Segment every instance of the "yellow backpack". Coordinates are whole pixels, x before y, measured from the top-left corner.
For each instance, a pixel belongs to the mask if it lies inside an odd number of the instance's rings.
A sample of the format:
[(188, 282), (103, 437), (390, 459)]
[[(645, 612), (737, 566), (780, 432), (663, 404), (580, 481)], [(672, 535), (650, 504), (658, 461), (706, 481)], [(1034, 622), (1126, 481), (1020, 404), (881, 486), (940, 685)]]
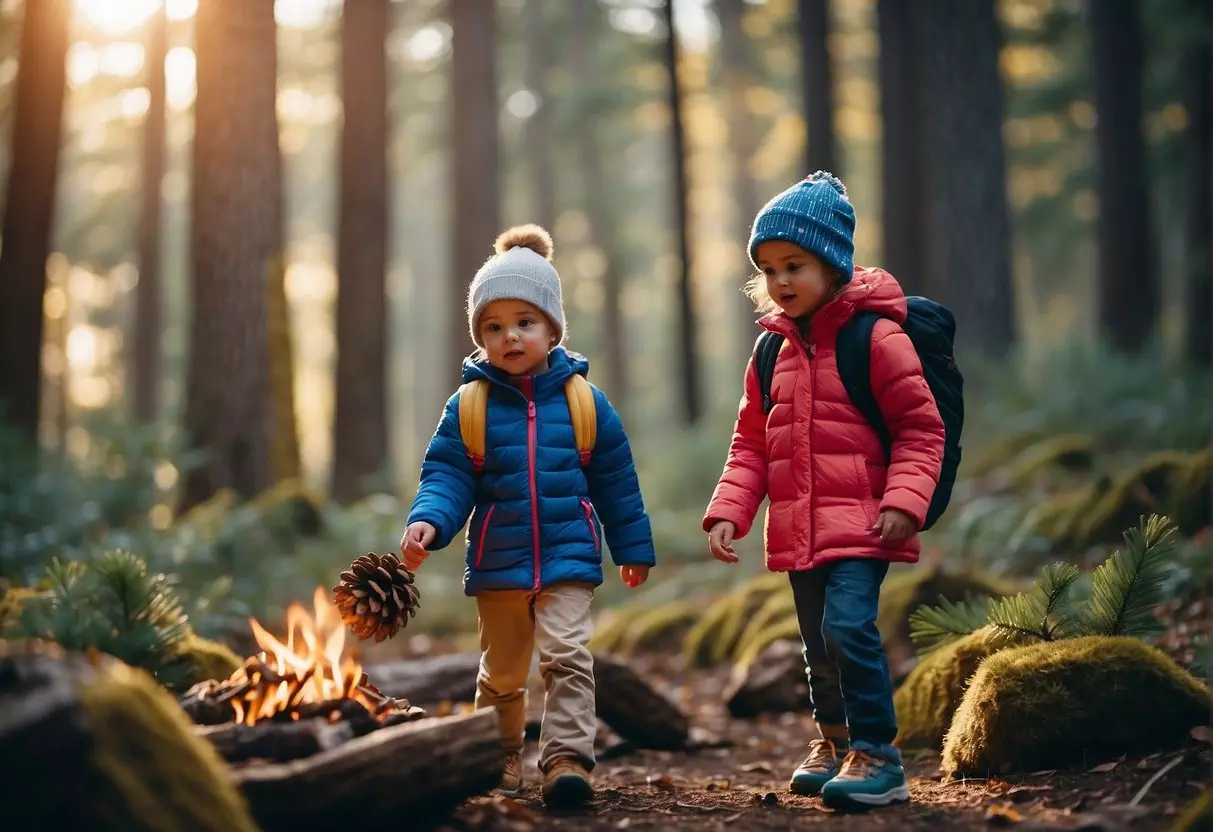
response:
[[(460, 386), (458, 404), (460, 432), (475, 470), (478, 475), (483, 467), (486, 448), (487, 408), (489, 381), (478, 379)], [(585, 467), (589, 462), (596, 439), (596, 407), (592, 387), (585, 377), (575, 373), (566, 382), (564, 387), (581, 466)]]

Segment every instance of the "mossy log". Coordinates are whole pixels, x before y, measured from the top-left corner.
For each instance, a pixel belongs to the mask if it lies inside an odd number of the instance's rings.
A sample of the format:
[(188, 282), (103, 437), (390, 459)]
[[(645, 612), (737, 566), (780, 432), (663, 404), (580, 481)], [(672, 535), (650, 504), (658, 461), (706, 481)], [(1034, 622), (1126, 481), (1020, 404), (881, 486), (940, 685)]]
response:
[(411, 829), (447, 813), (471, 796), (488, 792), (498, 784), (503, 768), (496, 710), (488, 709), (443, 718), (430, 718), (377, 730), (306, 758), (286, 763), (252, 764), (236, 769), (233, 775), (264, 832), (295, 832), (302, 829)]
[(647, 651), (665, 652), (678, 649), (689, 630), (702, 615), (704, 604), (688, 600), (674, 600), (649, 608), (625, 606), (610, 610), (596, 624), (595, 632), (588, 645), (592, 651), (622, 656), (630, 656)]
[(217, 829), (253, 832), (257, 829), (224, 764), (213, 748), (195, 735), (193, 726), (172, 698), (149, 675), (102, 654), (87, 660), (46, 643), (0, 641), (0, 800), (7, 829), (65, 828), (156, 832)]
[(970, 680), (984, 659), (1008, 644), (1004, 637), (988, 627), (934, 650), (918, 663), (895, 692), (894, 703), (899, 727), (898, 742), (902, 747), (939, 749)]
[(250, 502), (250, 506), (261, 516), (286, 535), (316, 536), (322, 532), (324, 527), (321, 511), (325, 499), (296, 479), (285, 479), (258, 494)]
[(1080, 434), (1066, 434), (1046, 438), (1031, 445), (1016, 456), (1007, 467), (1009, 484), (1016, 489), (1025, 487), (1042, 476), (1062, 470), (1085, 471), (1093, 467), (1096, 443), (1092, 436)]
[(221, 680), (228, 678), (243, 662), (227, 645), (200, 637), (196, 633), (190, 632), (183, 641), (175, 657), (189, 668), (189, 678), (185, 686), (191, 686), (199, 682), (212, 679)]
[(767, 572), (753, 578), (707, 608), (704, 614), (690, 630), (684, 642), (683, 653), (687, 665), (691, 667), (703, 667), (717, 665), (729, 660), (735, 649), (737, 642), (749, 619), (770, 595), (788, 587), (787, 574)]
[(1013, 463), (1020, 454), (1041, 440), (1042, 436), (1038, 430), (1028, 429), (1001, 438), (971, 453), (966, 452), (965, 462), (962, 466), (966, 475), (973, 477), (982, 477)]
[(1191, 728), (1209, 721), (1210, 697), (1206, 686), (1157, 649), (1133, 638), (1091, 636), (1003, 649), (983, 661), (973, 677), (954, 716), (944, 742), (942, 769), (949, 777), (1064, 767), (1095, 759), (1168, 748), (1182, 744)]
[(795, 601), (790, 585), (769, 595), (746, 624), (739, 638), (732, 657), (734, 664), (744, 667), (753, 661), (775, 641), (782, 638), (797, 638), (798, 628), (788, 636), (788, 619), (795, 620)]

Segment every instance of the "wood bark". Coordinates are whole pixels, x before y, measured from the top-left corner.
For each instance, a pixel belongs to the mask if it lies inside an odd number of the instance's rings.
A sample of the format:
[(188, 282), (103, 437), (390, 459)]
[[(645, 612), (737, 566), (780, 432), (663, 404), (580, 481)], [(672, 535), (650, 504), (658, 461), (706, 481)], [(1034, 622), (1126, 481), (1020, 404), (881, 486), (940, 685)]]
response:
[(1150, 220), (1147, 155), (1143, 119), (1144, 38), (1137, 0), (1089, 0), (1093, 73), (1093, 95), (1096, 113), (1095, 146), (1097, 192), (1100, 206), (1097, 224), (1097, 308), (1100, 334), (1119, 350), (1134, 351), (1144, 347), (1154, 333), (1161, 302)]
[[(604, 167), (603, 149), (599, 141), (599, 130), (587, 122), (577, 133), (577, 153), (583, 188), (583, 206), (589, 221), (589, 236), (603, 257), (604, 269), (599, 279), (602, 290), (601, 334), (603, 351), (606, 359), (604, 388), (618, 410), (626, 411), (628, 396), (628, 379), (621, 304), (622, 280), (614, 252), (618, 233)], [(595, 4), (576, 3), (570, 7), (571, 48), (569, 58), (576, 87), (584, 94), (590, 94), (601, 81), (600, 68), (596, 59), (602, 34), (601, 12)]]
[(384, 694), (398, 698), (407, 698), (410, 702), (425, 706), (433, 706), (448, 702), (471, 702), (474, 698), (480, 659), (479, 653), (458, 653), (415, 660), (406, 660), (376, 665), (366, 669), (368, 676)]
[(193, 263), (192, 320), (184, 423), (193, 446), (209, 453), (206, 463), (186, 477), (182, 509), (200, 502), (224, 486), (249, 497), (271, 486), (297, 453), (289, 385), (290, 357), (284, 289), (282, 182), (276, 114), (276, 28), (272, 0), (210, 0), (199, 5), (196, 21), (197, 96), (195, 105), (194, 176), (191, 252)]
[(677, 342), (679, 389), (684, 422), (689, 426), (697, 423), (702, 413), (702, 401), (695, 333), (695, 314), (691, 276), (690, 234), (687, 195), (689, 184), (686, 168), (686, 150), (678, 69), (679, 50), (675, 24), (674, 0), (665, 0), (663, 7), (667, 36), (664, 42), (664, 55), (668, 80), (668, 103), (671, 119), (670, 137), (672, 146), (673, 176), (673, 219), (679, 268), (676, 280), (676, 292), (678, 315)]
[[(523, 15), (527, 56), (526, 71), (526, 86), (538, 99), (538, 108), (525, 123), (525, 139), (530, 180), (532, 221), (553, 232), (556, 221), (556, 190), (553, 166), (553, 147), (551, 142), (553, 109), (547, 77), (551, 61), (550, 46), (553, 35), (548, 17), (545, 13), (550, 4), (549, 0), (525, 0)], [(572, 8), (580, 9), (580, 3)]]
[(782, 713), (808, 710), (811, 706), (801, 643), (790, 641), (777, 641), (761, 653), (756, 661), (744, 671), (736, 673), (725, 692), (727, 707), (731, 715), (737, 718), (752, 718), (764, 713)]
[(388, 461), (387, 392), (387, 329), (388, 301), (386, 291), (389, 180), (387, 162), (388, 111), (387, 59), (384, 46), (390, 18), (390, 0), (365, 0), (344, 5), (342, 28), (342, 96), (345, 114), (340, 149), (341, 176), (338, 245), (337, 352), (332, 495), (342, 503), (359, 497), (366, 487), (366, 478), (379, 472)]
[(210, 726), (201, 726), (196, 729), (198, 735), (212, 744), (223, 759), (230, 763), (239, 763), (255, 758), (273, 762), (283, 762), (303, 758), (338, 746), (354, 737), (354, 725), (347, 721), (332, 723), (320, 718), (286, 723), (265, 721), (250, 725), (230, 723)]
[(880, 93), (882, 175), (881, 179), (882, 265), (895, 276), (907, 294), (920, 294), (925, 291), (921, 240), (924, 232), (918, 197), (922, 189), (921, 157), (916, 115), (918, 86), (913, 23), (913, 0), (877, 0), (877, 24), (879, 43), (878, 74)]
[(466, 304), (468, 286), (477, 270), (492, 253), (494, 241), (500, 230), (499, 139), (496, 58), (496, 4), (473, 0), (448, 0), (452, 28), (451, 87), (458, 103), (451, 107), (452, 174), (454, 202), (452, 273), (449, 286), (448, 325), (449, 361), (454, 362), (453, 373), (458, 379), (458, 362), (474, 348), (469, 334)]
[(758, 147), (757, 129), (747, 101), (748, 90), (755, 82), (754, 62), (750, 50), (750, 43), (743, 26), (745, 10), (748, 5), (744, 0), (720, 0), (718, 7), (721, 28), (720, 55), (724, 92), (727, 103), (728, 141), (734, 233), (738, 242), (735, 283), (729, 284), (731, 319), (735, 321), (736, 345), (731, 354), (735, 356), (734, 377), (740, 377), (744, 371), (759, 331), (754, 305), (743, 291), (745, 280), (755, 272), (746, 249), (751, 225), (760, 205), (755, 182), (750, 170), (750, 162)]
[(807, 130), (806, 175), (816, 170), (827, 170), (839, 175), (833, 113), (834, 109), (833, 76), (829, 51), (829, 0), (798, 0), (798, 26), (801, 40), (803, 112)]
[(1185, 356), (1193, 365), (1207, 368), (1213, 365), (1213, 276), (1213, 170), (1210, 165), (1213, 148), (1213, 38), (1213, 11), (1206, 0), (1191, 0), (1189, 7), (1205, 36), (1194, 38), (1184, 58), (1182, 75), (1186, 84), (1185, 94), (1188, 124), (1184, 139), (1187, 191), (1185, 247), (1186, 300)]
[(495, 710), (487, 709), (468, 714), (423, 720), (378, 730), (304, 759), (286, 763), (246, 766), (234, 772), (234, 777), (245, 796), (258, 824), (267, 832), (313, 828), (367, 828), (377, 824), (389, 828), (411, 828), (426, 819), (442, 815), (472, 796), (487, 792), (497, 785), (504, 768)]
[(37, 441), (41, 395), (41, 356), (43, 337), (43, 301), (46, 285), (46, 264), (51, 245), (60, 150), (70, 7), (70, 0), (43, 0), (26, 4), (22, 27), (12, 126), (11, 157), (0, 245), (0, 416), (11, 423), (32, 443)]
[(1003, 136), (1003, 91), (998, 64), (1002, 38), (994, 0), (932, 0), (913, 5), (914, 47), (920, 85), (915, 100), (922, 178), (916, 194), (924, 224), (917, 242), (924, 250), (922, 289), (952, 309), (958, 322), (957, 356), (976, 351), (998, 359), (1013, 341), (1014, 310), (1011, 277), (1011, 235)]
[(690, 728), (689, 716), (667, 697), (659, 692), (626, 663), (602, 654), (594, 656), (594, 667), (597, 715), (620, 736), (640, 748), (659, 749), (678, 749), (686, 746)]
[(157, 419), (162, 348), (161, 339), (163, 326), (160, 258), (161, 252), (162, 185), (165, 169), (166, 94), (165, 61), (167, 53), (168, 25), (166, 6), (161, 5), (148, 22), (146, 69), (149, 102), (143, 130), (141, 208), (138, 248), (139, 268), (135, 302), (134, 387), (134, 414), (141, 423), (153, 422)]

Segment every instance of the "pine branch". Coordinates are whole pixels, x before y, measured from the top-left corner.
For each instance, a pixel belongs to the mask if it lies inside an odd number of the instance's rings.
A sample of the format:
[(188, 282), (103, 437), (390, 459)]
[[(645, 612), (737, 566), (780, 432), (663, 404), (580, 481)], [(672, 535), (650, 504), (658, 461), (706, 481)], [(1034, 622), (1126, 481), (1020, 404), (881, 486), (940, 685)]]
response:
[(1138, 526), (1125, 532), (1126, 550), (1114, 552), (1092, 575), (1092, 596), (1081, 626), (1086, 634), (1098, 635), (1146, 637), (1163, 631), (1165, 627), (1154, 614), (1154, 607), (1162, 601), (1162, 589), (1166, 565), (1175, 549), (1177, 528), (1166, 516), (1151, 515), (1148, 519), (1142, 518)]
[(968, 598), (960, 602), (953, 602), (941, 595), (938, 606), (922, 605), (910, 615), (910, 637), (919, 648), (919, 655), (923, 656), (959, 638), (969, 635), (987, 623), (991, 601), (989, 597)]
[(1059, 562), (1043, 566), (1032, 590), (1008, 597), (995, 600), (991, 606), (989, 623), (1006, 636), (1022, 636), (1047, 641), (1051, 641), (1063, 637), (1072, 629), (1066, 605), (1072, 587), (1079, 575), (1079, 569), (1072, 564)]

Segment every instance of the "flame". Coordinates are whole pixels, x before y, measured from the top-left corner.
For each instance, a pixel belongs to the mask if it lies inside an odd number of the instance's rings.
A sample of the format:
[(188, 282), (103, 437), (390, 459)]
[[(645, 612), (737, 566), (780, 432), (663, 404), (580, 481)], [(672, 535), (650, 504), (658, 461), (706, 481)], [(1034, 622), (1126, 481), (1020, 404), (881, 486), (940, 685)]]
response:
[(290, 712), (291, 718), (299, 719), (298, 706), (353, 698), (374, 712), (376, 703), (359, 687), (364, 674), (361, 665), (350, 656), (343, 657), (345, 632), (339, 612), (329, 600), (325, 591), (318, 587), (314, 595), (314, 617), (298, 603), (292, 603), (287, 611), (287, 631), (285, 644), (270, 633), (254, 618), (248, 619), (256, 641), (263, 651), (235, 672), (228, 680), (233, 686), (244, 688), (243, 692), (230, 700), (236, 715), (236, 722), (250, 725), (284, 712)]

